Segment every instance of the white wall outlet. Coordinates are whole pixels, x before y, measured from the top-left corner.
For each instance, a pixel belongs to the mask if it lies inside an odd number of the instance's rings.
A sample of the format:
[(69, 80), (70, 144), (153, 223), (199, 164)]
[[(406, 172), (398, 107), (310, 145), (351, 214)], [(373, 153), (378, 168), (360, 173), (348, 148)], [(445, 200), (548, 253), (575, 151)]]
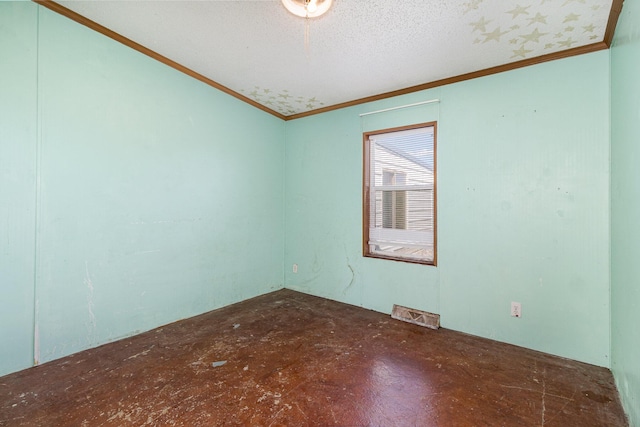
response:
[(292, 269), (293, 273), (298, 273), (298, 266), (297, 264), (293, 264), (293, 265)]
[(511, 316), (514, 317), (520, 318), (522, 315), (522, 310), (521, 303), (517, 302), (511, 302)]

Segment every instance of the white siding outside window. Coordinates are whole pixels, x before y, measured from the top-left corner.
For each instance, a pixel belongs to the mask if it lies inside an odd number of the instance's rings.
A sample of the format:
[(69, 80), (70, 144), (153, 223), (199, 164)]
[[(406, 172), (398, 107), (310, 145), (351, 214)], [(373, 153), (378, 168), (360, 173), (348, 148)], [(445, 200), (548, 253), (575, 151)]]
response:
[(411, 129), (381, 133), (369, 134), (367, 140), (369, 157), (368, 161), (369, 177), (369, 202), (368, 255), (428, 263), (435, 263), (435, 123)]

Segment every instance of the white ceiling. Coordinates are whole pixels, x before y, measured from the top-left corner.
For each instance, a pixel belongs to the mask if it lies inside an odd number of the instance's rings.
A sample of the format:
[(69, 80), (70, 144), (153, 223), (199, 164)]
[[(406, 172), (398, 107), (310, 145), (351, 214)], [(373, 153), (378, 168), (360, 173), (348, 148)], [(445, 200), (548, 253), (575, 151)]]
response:
[(603, 42), (612, 8), (611, 0), (337, 0), (326, 15), (309, 21), (309, 44), (305, 47), (305, 20), (287, 12), (279, 0), (178, 0), (174, 1), (138, 0), (119, 1), (97, 0), (70, 0), (57, 2), (65, 7), (122, 35), (284, 116), (290, 116), (523, 60)]

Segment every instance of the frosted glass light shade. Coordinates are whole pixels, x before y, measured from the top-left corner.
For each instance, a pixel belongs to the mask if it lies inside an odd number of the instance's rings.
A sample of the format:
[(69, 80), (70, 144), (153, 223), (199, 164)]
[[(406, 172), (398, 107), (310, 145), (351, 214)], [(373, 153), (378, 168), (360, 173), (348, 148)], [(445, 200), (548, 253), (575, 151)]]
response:
[(305, 18), (307, 17), (312, 18), (319, 17), (328, 11), (332, 4), (332, 0), (282, 0), (282, 3), (288, 11), (297, 16)]

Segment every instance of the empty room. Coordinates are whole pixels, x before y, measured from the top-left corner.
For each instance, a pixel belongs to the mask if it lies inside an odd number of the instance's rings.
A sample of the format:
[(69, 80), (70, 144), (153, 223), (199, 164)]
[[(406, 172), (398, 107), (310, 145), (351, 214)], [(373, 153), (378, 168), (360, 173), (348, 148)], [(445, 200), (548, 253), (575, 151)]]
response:
[(640, 2), (636, 0), (233, 0), (23, 1), (0, 1), (0, 426), (240, 425), (265, 426), (640, 426), (640, 89)]

